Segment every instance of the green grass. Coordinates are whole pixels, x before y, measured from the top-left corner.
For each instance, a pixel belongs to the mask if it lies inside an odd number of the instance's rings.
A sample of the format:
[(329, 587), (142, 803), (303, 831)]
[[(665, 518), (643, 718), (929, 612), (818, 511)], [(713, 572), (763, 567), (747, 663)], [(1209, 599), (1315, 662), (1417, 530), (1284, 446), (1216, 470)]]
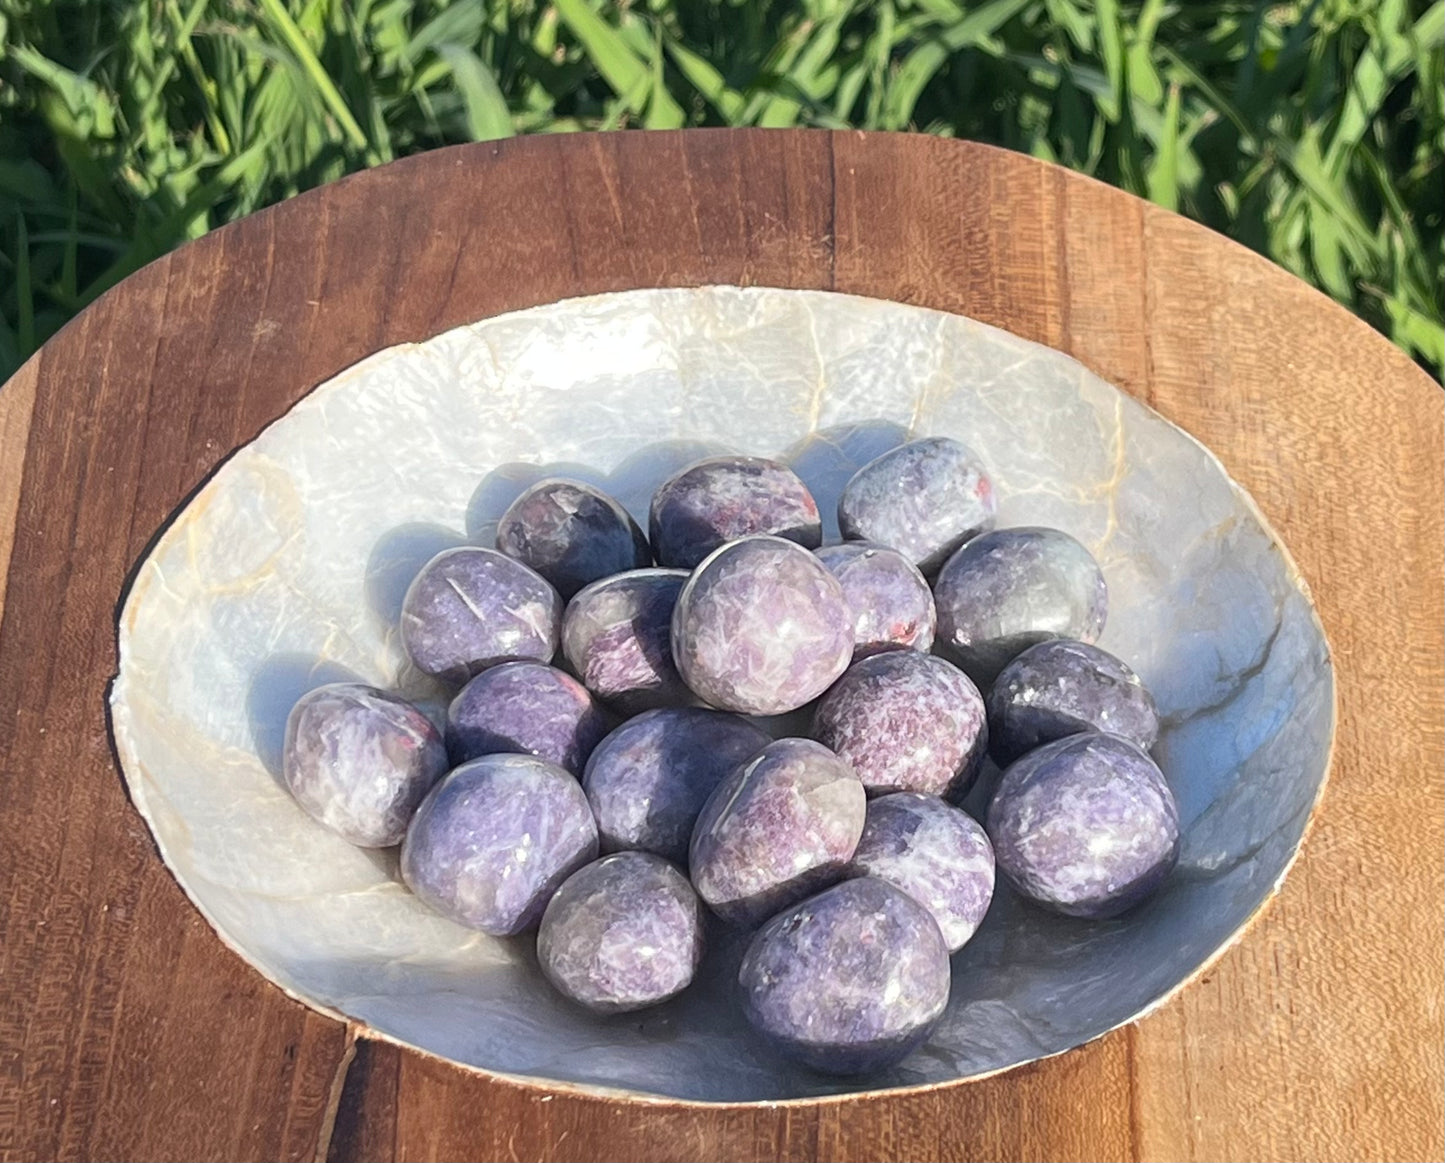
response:
[(996, 143), (1071, 166), (1196, 218), (1276, 260), (1368, 319), (1438, 377), (1444, 361), (1445, 211), (1445, 0), (1322, 0), (1264, 5), (1226, 0), (916, 0), (771, 2), (767, 0), (551, 0), (0, 0), (0, 376), (6, 375), (66, 320), (116, 281), (188, 238), (342, 174), (436, 145), (522, 133), (702, 125), (821, 126), (911, 130)]

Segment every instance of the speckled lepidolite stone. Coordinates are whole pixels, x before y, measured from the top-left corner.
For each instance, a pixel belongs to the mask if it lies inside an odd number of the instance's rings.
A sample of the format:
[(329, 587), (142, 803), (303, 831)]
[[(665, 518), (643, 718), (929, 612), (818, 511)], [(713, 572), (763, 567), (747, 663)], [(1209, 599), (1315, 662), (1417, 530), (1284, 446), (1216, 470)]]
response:
[(601, 1013), (620, 1013), (650, 1006), (676, 995), (690, 983), (703, 953), (702, 910), (690, 883), (675, 867), (659, 857), (639, 851), (606, 856), (573, 873), (554, 895), (542, 918), (536, 950), (543, 973), (560, 993), (587, 1008)]
[(850, 867), (851, 872), (877, 877), (902, 890), (932, 913), (952, 953), (963, 947), (973, 936), (988, 910), (995, 884), (995, 860), (985, 829), (966, 813), (933, 796), (904, 791), (870, 801), (864, 830)]
[(402, 847), (401, 868), (405, 883), (427, 906), (460, 923), (496, 936), (514, 935), (537, 924), (553, 892), (574, 871), (597, 857), (596, 826), (579, 783), (566, 771), (533, 755), (489, 755), (458, 767), (433, 789), (413, 818)]
[(722, 918), (739, 925), (757, 924), (775, 911), (839, 879), (852, 856), (865, 823), (866, 799), (864, 788), (850, 766), (817, 742), (801, 739), (778, 739), (723, 779), (703, 806), (691, 839), (689, 859), (692, 882), (705, 903)]
[(309, 691), (293, 706), (287, 721), (283, 753), (283, 779), (300, 806), (313, 818), (351, 843), (363, 847), (386, 847), (399, 843), (418, 804), (447, 768), (447, 754), (440, 733), (421, 711), (404, 700), (362, 684), (336, 682)]
[(776, 462), (758, 457), (725, 456), (705, 459), (688, 466), (663, 483), (654, 494), (650, 509), (650, 536), (656, 559), (660, 565), (692, 569), (723, 543), (754, 534), (773, 534), (811, 549), (821, 545), (821, 523), (818, 508), (809, 490), (791, 469)]
[(496, 549), (527, 564), (554, 586), (565, 600), (590, 583), (623, 571), (642, 568), (652, 564), (648, 541), (626, 510), (611, 497), (588, 484), (560, 478), (549, 478), (532, 485), (511, 504), (499, 520), (496, 535)]
[(1030, 752), (1006, 769), (988, 810), (987, 827), (999, 870), (1020, 894), (1054, 911), (1075, 917), (1104, 918), (1123, 912), (1155, 890), (1174, 866), (1180, 845), (1177, 804), (1161, 772), (1145, 752), (1122, 737), (1096, 733), (1070, 736)]
[(892, 649), (928, 650), (933, 642), (936, 619), (932, 592), (920, 571), (898, 551), (864, 542), (849, 542), (816, 550), (816, 555), (839, 581), (853, 618), (854, 660)]
[(797, 709), (824, 692), (848, 665), (853, 649), (852, 617), (838, 581), (815, 556), (790, 541), (769, 535), (737, 540), (716, 551), (695, 570), (678, 598), (672, 621), (672, 649), (677, 668), (690, 689), (712, 706), (745, 714), (774, 715)]
[(563, 601), (552, 586), (533, 569), (493, 549), (462, 547), (442, 552), (426, 564), (410, 585), (403, 602), (400, 627), (403, 646), (419, 670), (458, 684), (489, 667), (513, 659), (551, 660), (557, 648)]
[(620, 574), (589, 584), (567, 604), (561, 634), (562, 651), (574, 671), (594, 694), (629, 714), (655, 707), (684, 705), (696, 699), (679, 676), (671, 651), (671, 620), (676, 601), (689, 575), (685, 570), (645, 569)]
[(760, 728), (736, 715), (699, 708), (671, 708), (648, 711), (619, 726), (596, 747), (586, 767), (582, 782), (596, 818), (604, 851), (642, 849), (685, 865), (695, 821), (708, 797), (725, 776), (768, 746), (772, 739)]
[(965, 795), (977, 774), (988, 743), (984, 702), (972, 680), (943, 658), (911, 651), (892, 651), (855, 662), (816, 706), (812, 736), (850, 763), (869, 792), (915, 791), (957, 799)]
[(1157, 739), (1159, 723), (1155, 703), (1148, 689), (1124, 662), (1098, 647), (1065, 638), (1037, 644), (1016, 657), (997, 677), (987, 699), (991, 753), (1000, 764), (1007, 764), (1033, 748), (1075, 734), (1092, 730), (1121, 735), (1148, 751)]
[(859, 1074), (883, 1069), (903, 1059), (927, 1037), (945, 1009), (951, 989), (948, 947), (930, 913), (905, 893), (878, 878), (866, 877), (847, 881), (795, 905), (772, 919), (752, 940), (739, 971), (743, 1011), (749, 1023), (783, 1053), (819, 1071), (836, 1074)]
[(1001, 669), (1027, 647), (1053, 638), (1066, 637), (1092, 643), (1102, 632), (1107, 614), (1107, 586), (1098, 564), (1082, 544), (1061, 530), (1037, 527), (999, 529), (968, 542), (947, 561), (935, 581), (939, 646), (983, 688), (991, 684)]
[(522, 753), (540, 756), (579, 777), (591, 752), (612, 727), (613, 719), (573, 677), (539, 662), (513, 662), (487, 670), (469, 682), (451, 702), (447, 717), (447, 744), (454, 761), (460, 763), (484, 755), (499, 753)]
[(995, 524), (996, 501), (992, 485), (977, 455), (964, 444), (946, 437), (929, 437), (896, 447), (862, 467), (846, 485), (838, 505), (839, 524), (845, 538), (872, 542), (896, 549), (927, 574), (936, 570), (957, 547)]

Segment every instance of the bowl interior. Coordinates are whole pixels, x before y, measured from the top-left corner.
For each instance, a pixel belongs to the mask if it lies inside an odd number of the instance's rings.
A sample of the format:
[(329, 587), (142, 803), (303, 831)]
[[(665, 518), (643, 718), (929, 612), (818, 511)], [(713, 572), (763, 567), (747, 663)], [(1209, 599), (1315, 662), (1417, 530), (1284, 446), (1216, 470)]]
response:
[[(112, 694), (116, 740), (129, 786), (170, 868), (224, 940), (274, 982), (308, 1003), (455, 1062), (500, 1073), (705, 1101), (778, 1100), (932, 1083), (982, 1074), (1063, 1051), (1138, 1016), (1192, 976), (1243, 927), (1285, 875), (1325, 778), (1333, 728), (1333, 679), (1324, 637), (1294, 566), (1251, 502), (1202, 445), (1066, 356), (959, 316), (851, 296), (765, 289), (707, 288), (623, 292), (501, 316), (374, 356), (317, 389), (226, 464), (170, 525), (138, 573), (121, 618), (121, 670)], [(829, 540), (838, 538), (833, 506), (855, 468), (912, 435), (952, 435), (972, 445), (990, 467), (1000, 498), (1000, 525), (1048, 524), (1070, 531), (1097, 555), (1111, 591), (1110, 620), (1101, 644), (1131, 663), (1155, 693), (1164, 725), (1155, 753), (1180, 802), (1184, 831), (1180, 864), (1161, 894), (1122, 919), (1092, 923), (1053, 917), (1018, 903), (1002, 885), (979, 935), (954, 958), (952, 1002), (936, 1034), (896, 1069), (862, 1079), (830, 1079), (780, 1060), (742, 1027), (732, 992), (742, 941), (717, 930), (702, 978), (680, 999), (650, 1011), (606, 1019), (586, 1015), (555, 996), (536, 971), (529, 939), (494, 940), (433, 916), (400, 885), (393, 854), (360, 852), (310, 822), (278, 782), (281, 731), (292, 702), (309, 687), (347, 676), (402, 690), (437, 712), (449, 694), (407, 664), (394, 627), (405, 585), (433, 552), (463, 542), (488, 543), (499, 513), (531, 481), (560, 472), (603, 485), (643, 521), (652, 487), (685, 462), (721, 450), (773, 456), (790, 462), (817, 495)], [(990, 768), (966, 805), (978, 815), (997, 773)]]

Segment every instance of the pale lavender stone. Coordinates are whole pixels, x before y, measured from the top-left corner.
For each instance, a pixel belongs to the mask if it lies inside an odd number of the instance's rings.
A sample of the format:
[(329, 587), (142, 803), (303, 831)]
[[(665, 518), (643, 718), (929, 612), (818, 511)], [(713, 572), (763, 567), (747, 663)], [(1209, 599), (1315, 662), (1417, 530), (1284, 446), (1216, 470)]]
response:
[(685, 865), (695, 822), (705, 802), (724, 776), (769, 746), (771, 736), (750, 722), (728, 713), (698, 708), (671, 708), (648, 711), (619, 726), (596, 747), (585, 769), (583, 785), (596, 818), (604, 851), (643, 849)]
[(1038, 527), (1000, 529), (976, 538), (959, 549), (940, 570), (934, 588), (938, 619), (938, 646), (983, 688), (992, 683), (998, 672), (1023, 650), (1039, 642), (1062, 637), (1092, 643), (1104, 629), (1107, 611), (1107, 586), (1097, 563), (1084, 545), (1060, 530)]
[(840, 878), (853, 854), (864, 824), (866, 801), (865, 789), (849, 765), (815, 741), (782, 738), (724, 778), (702, 808), (691, 839), (689, 864), (693, 884), (703, 901), (723, 919), (742, 925), (756, 924), (774, 912)]
[(928, 650), (933, 643), (936, 619), (933, 595), (922, 573), (905, 557), (895, 550), (865, 542), (849, 542), (816, 550), (816, 555), (839, 581), (853, 618), (854, 660), (890, 649)]
[(894, 651), (867, 658), (853, 664), (818, 704), (811, 735), (851, 764), (870, 793), (914, 791), (957, 799), (966, 794), (976, 776), (988, 745), (984, 701), (971, 679), (943, 658), (909, 651)]
[(561, 631), (562, 652), (573, 669), (591, 692), (629, 714), (656, 707), (685, 705), (696, 700), (677, 671), (671, 648), (671, 620), (676, 601), (689, 575), (685, 570), (646, 569), (627, 572), (595, 582), (576, 594), (566, 608)]
[(996, 501), (992, 484), (976, 454), (964, 444), (946, 437), (929, 437), (896, 447), (862, 467), (847, 484), (838, 503), (839, 526), (845, 538), (872, 542), (896, 549), (926, 573), (934, 572), (962, 543), (995, 525)]
[(405, 594), (400, 622), (402, 643), (418, 670), (458, 684), (491, 666), (516, 658), (549, 662), (556, 651), (562, 611), (562, 599), (546, 580), (522, 563), (490, 548), (462, 547), (442, 552), (425, 565)]
[(1120, 736), (1089, 733), (1067, 737), (1030, 752), (1006, 769), (988, 810), (987, 827), (1000, 873), (1026, 898), (1064, 915), (1091, 918), (1111, 917), (1131, 907), (1158, 888), (1176, 862), (1179, 848), (1179, 818), (1175, 799), (1160, 770), (1143, 750)]
[(536, 951), (544, 975), (560, 993), (590, 1010), (603, 1013), (627, 1012), (654, 1005), (678, 994), (691, 983), (703, 952), (702, 909), (691, 886), (679, 871), (662, 858), (644, 852), (625, 852), (603, 857), (572, 874), (554, 895), (542, 917)]
[(933, 796), (904, 791), (870, 801), (864, 830), (850, 867), (853, 873), (877, 877), (902, 890), (932, 913), (951, 952), (956, 952), (973, 937), (989, 908), (995, 884), (995, 860), (985, 829), (966, 813)]
[(570, 598), (587, 584), (626, 570), (640, 569), (652, 563), (648, 541), (626, 510), (607, 494), (585, 483), (559, 478), (549, 478), (532, 485), (511, 504), (499, 520), (495, 539), (498, 550), (527, 564), (556, 588), (564, 599)]
[(991, 753), (1000, 764), (1007, 764), (1035, 747), (1078, 733), (1093, 730), (1120, 735), (1147, 750), (1156, 742), (1159, 724), (1154, 698), (1133, 670), (1115, 656), (1095, 646), (1067, 639), (1057, 639), (1035, 645), (1018, 656), (998, 675), (987, 699)]
[(401, 871), (406, 885), (428, 906), (454, 921), (496, 936), (512, 936), (536, 925), (554, 891), (572, 872), (596, 858), (598, 847), (596, 827), (579, 783), (562, 768), (530, 755), (489, 755), (457, 767), (433, 789), (414, 816), (401, 850)]
[(399, 843), (418, 804), (447, 768), (447, 754), (440, 732), (420, 710), (400, 698), (362, 684), (334, 683), (310, 690), (293, 706), (287, 721), (283, 751), (283, 777), (296, 801), (311, 817), (352, 844), (375, 849)]
[(821, 545), (821, 522), (816, 503), (808, 489), (792, 470), (772, 460), (754, 457), (728, 456), (705, 459), (688, 466), (663, 483), (654, 494), (650, 510), (650, 537), (656, 559), (661, 565), (691, 569), (724, 543), (753, 534), (773, 534), (811, 549)]
[(880, 1070), (900, 1061), (925, 1040), (947, 1007), (951, 982), (949, 952), (938, 926), (925, 908), (894, 886), (871, 876), (846, 881), (804, 901), (773, 918), (753, 938), (739, 970), (744, 1015), (752, 1026), (783, 1053), (817, 1070), (834, 1074), (859, 1074)]
[(492, 753), (521, 753), (539, 756), (579, 776), (592, 750), (610, 730), (614, 721), (574, 677), (537, 662), (513, 662), (489, 669), (470, 681), (452, 701), (447, 714), (447, 744), (455, 763)]
[(822, 693), (847, 667), (853, 649), (852, 618), (839, 583), (817, 558), (791, 541), (771, 536), (754, 536), (735, 541), (715, 552), (694, 571), (678, 599), (672, 621), (672, 650), (678, 670), (691, 690), (712, 706), (745, 714), (777, 715), (799, 708)]

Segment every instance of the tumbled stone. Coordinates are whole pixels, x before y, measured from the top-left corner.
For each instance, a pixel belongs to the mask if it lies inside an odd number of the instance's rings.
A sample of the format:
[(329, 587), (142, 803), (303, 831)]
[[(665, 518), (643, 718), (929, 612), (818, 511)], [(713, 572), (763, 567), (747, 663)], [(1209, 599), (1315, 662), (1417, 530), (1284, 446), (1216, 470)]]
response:
[(772, 739), (765, 731), (746, 720), (727, 713), (699, 708), (670, 708), (648, 711), (619, 726), (596, 747), (586, 767), (582, 782), (596, 818), (604, 851), (642, 849), (685, 865), (695, 821), (711, 793), (725, 776), (768, 746)]
[(1005, 665), (1031, 645), (1061, 636), (1092, 643), (1104, 629), (1107, 611), (1107, 586), (1098, 565), (1084, 545), (1060, 530), (1038, 527), (1000, 529), (969, 541), (950, 558), (938, 575), (934, 588), (938, 620), (938, 643), (946, 655), (958, 663), (981, 687), (987, 688)]
[(799, 708), (821, 694), (847, 667), (853, 648), (852, 618), (839, 583), (816, 557), (792, 542), (768, 535), (738, 539), (715, 552), (693, 572), (677, 601), (672, 621), (672, 647), (677, 668), (690, 689), (710, 705), (744, 714), (777, 715)]
[(886, 880), (926, 907), (938, 925), (951, 952), (956, 952), (971, 939), (988, 910), (995, 884), (995, 863), (991, 845), (984, 828), (966, 813), (936, 797), (912, 792), (899, 792), (870, 801), (864, 830), (849, 871)]
[(801, 739), (784, 739), (773, 742), (722, 780), (704, 805), (691, 838), (689, 861), (693, 884), (703, 901), (722, 918), (739, 925), (754, 925), (774, 912), (838, 879), (852, 856), (863, 828), (866, 808), (865, 790), (850, 766), (817, 742)]
[(987, 700), (991, 754), (1004, 766), (1033, 748), (1073, 734), (1094, 730), (1121, 735), (1147, 751), (1157, 740), (1159, 722), (1153, 697), (1133, 670), (1115, 656), (1095, 646), (1066, 638), (1039, 643), (1020, 654), (998, 674)]
[(815, 550), (815, 554), (839, 581), (853, 618), (854, 660), (890, 649), (928, 650), (933, 642), (936, 618), (932, 592), (920, 571), (898, 551), (864, 542), (848, 542)]
[(677, 599), (689, 575), (687, 571), (668, 569), (634, 570), (592, 583), (574, 596), (564, 612), (561, 635), (562, 649), (568, 663), (591, 692), (629, 714), (656, 707), (684, 705), (695, 700), (676, 669), (671, 650), (671, 619)]
[(283, 779), (300, 806), (315, 820), (360, 848), (386, 847), (399, 843), (418, 804), (447, 768), (447, 754), (440, 732), (422, 712), (401, 698), (359, 683), (334, 683), (310, 690), (295, 705), (288, 716), (283, 749)]
[(531, 568), (493, 549), (462, 547), (444, 551), (426, 564), (410, 585), (403, 602), (400, 624), (402, 643), (418, 670), (457, 684), (491, 666), (516, 658), (549, 662), (556, 652), (563, 602), (553, 587)]
[(1021, 895), (1054, 911), (1075, 917), (1102, 918), (1114, 916), (1140, 902), (1161, 884), (1177, 860), (1180, 832), (1176, 800), (1158, 767), (1143, 750), (1120, 736), (1089, 733), (1067, 737), (1027, 753), (1005, 771), (987, 813), (987, 826), (999, 870)]
[(755, 934), (739, 970), (744, 1014), (751, 1025), (784, 1054), (817, 1070), (834, 1074), (859, 1074), (879, 1070), (901, 1061), (927, 1037), (947, 1006), (951, 982), (948, 949), (936, 923), (924, 907), (892, 885), (870, 876), (843, 882), (782, 912)]
[(979, 770), (988, 742), (983, 698), (968, 677), (943, 658), (910, 651), (895, 651), (869, 657), (853, 664), (817, 705), (811, 734), (852, 766), (870, 793), (914, 791), (957, 799), (966, 794)]
[(845, 538), (872, 542), (896, 549), (925, 573), (933, 573), (962, 543), (995, 525), (996, 501), (992, 485), (977, 455), (963, 443), (946, 437), (928, 437), (899, 446), (863, 466), (846, 485), (838, 505), (839, 526)]
[(772, 460), (755, 457), (725, 456), (705, 459), (688, 466), (663, 483), (654, 494), (650, 510), (650, 537), (656, 559), (660, 565), (692, 569), (718, 547), (732, 540), (756, 534), (774, 534), (810, 549), (821, 545), (821, 522), (817, 505), (808, 489), (792, 470)]
[(597, 856), (597, 834), (591, 813), (579, 783), (562, 768), (534, 756), (493, 754), (459, 766), (431, 791), (413, 818), (402, 847), (401, 868), (405, 884), (429, 907), (457, 922), (496, 936), (512, 936), (537, 924), (553, 892), (573, 872)]
[(620, 1013), (644, 1008), (675, 996), (690, 984), (703, 952), (702, 909), (688, 880), (664, 859), (645, 852), (625, 852), (603, 857), (572, 874), (555, 893), (542, 918), (536, 946), (544, 976), (565, 996), (596, 1013)]
[(646, 537), (624, 508), (606, 493), (582, 482), (550, 477), (531, 486), (510, 505), (499, 520), (496, 535), (496, 549), (529, 565), (568, 599), (590, 583), (623, 571), (643, 568), (651, 564), (651, 553)]
[(539, 756), (579, 776), (591, 752), (612, 727), (614, 721), (577, 680), (555, 668), (537, 662), (513, 662), (489, 669), (470, 681), (452, 701), (447, 714), (447, 742), (453, 761), (458, 763), (492, 753), (521, 753)]

